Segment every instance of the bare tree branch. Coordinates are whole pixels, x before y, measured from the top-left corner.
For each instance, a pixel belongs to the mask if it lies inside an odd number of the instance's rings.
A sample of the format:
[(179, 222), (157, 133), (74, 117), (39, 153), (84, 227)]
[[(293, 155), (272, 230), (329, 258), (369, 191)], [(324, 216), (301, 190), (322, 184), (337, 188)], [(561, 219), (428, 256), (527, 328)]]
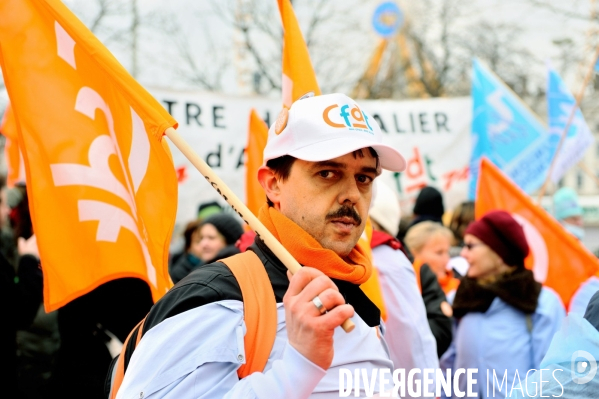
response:
[(305, 40), (308, 48), (312, 47), (315, 33), (318, 27), (323, 23), (332, 18), (332, 14), (322, 14), (322, 11), (326, 3), (325, 1), (318, 1), (308, 25), (308, 27), (304, 35)]
[(554, 13), (568, 18), (580, 20), (587, 21), (591, 20), (589, 14), (583, 14), (572, 11), (572, 4), (571, 0), (560, 4), (567, 4), (570, 6), (567, 8), (557, 7), (554, 2), (548, 2), (544, 0), (526, 0), (527, 2), (536, 7), (540, 8), (545, 9)]
[(250, 37), (250, 29), (246, 26), (241, 26), (239, 28), (244, 37), (246, 47), (249, 52), (253, 57), (258, 69), (262, 76), (266, 78), (269, 84), (271, 89), (281, 90), (280, 84), (272, 77), (269, 70), (266, 65), (266, 62), (262, 58), (256, 47)]
[(90, 30), (95, 33), (100, 25), (102, 21), (109, 11), (109, 1), (107, 0), (98, 0), (98, 4), (100, 8), (99, 12), (96, 15), (93, 19), (89, 27)]

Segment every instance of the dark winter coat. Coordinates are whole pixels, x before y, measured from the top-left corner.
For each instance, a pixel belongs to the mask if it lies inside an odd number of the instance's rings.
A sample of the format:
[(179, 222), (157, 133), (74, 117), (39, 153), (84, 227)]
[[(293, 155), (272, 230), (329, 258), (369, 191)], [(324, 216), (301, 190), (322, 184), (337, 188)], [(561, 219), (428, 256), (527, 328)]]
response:
[(446, 297), (437, 279), (437, 277), (427, 264), (420, 266), (420, 279), (423, 299), (426, 307), (428, 321), (432, 332), (437, 342), (437, 351), (439, 358), (445, 352), (452, 342), (452, 319), (443, 313), (442, 308), (442, 303), (447, 301)]
[(169, 273), (172, 279), (175, 284), (187, 276), (190, 272), (203, 265), (209, 264), (233, 255), (240, 253), (239, 249), (233, 245), (228, 245), (220, 251), (217, 254), (214, 258), (206, 262), (202, 262), (200, 259), (193, 255), (188, 253), (181, 256), (169, 269)]
[(42, 292), (43, 282), (38, 260), (34, 256), (26, 255), (20, 258), (17, 273), (4, 256), (0, 253), (0, 306), (2, 306), (2, 321), (0, 325), (0, 370), (0, 386), (2, 387), (3, 397), (16, 397), (17, 393), (16, 352), (16, 330), (30, 326), (35, 316), (42, 298)]
[(61, 342), (60, 349), (56, 355), (55, 366), (49, 384), (48, 397), (65, 399), (76, 398), (96, 399), (104, 398), (103, 391), (106, 374), (112, 358), (106, 344), (110, 339), (105, 330), (111, 331), (121, 342), (125, 341), (129, 333), (146, 315), (153, 304), (151, 292), (146, 282), (135, 278), (123, 278), (108, 282), (70, 302), (58, 310), (58, 320)]

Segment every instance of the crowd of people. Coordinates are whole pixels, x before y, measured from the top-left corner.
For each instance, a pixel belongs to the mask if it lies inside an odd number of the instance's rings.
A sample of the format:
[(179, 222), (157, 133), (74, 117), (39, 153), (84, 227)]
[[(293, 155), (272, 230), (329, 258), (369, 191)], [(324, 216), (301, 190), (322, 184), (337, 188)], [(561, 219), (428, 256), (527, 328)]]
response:
[[(2, 397), (35, 399), (50, 398), (79, 398), (84, 391), (86, 397), (105, 398), (103, 394), (107, 371), (113, 359), (118, 353), (118, 345), (125, 340), (130, 331), (147, 313), (153, 305), (150, 289), (144, 281), (134, 278), (124, 278), (108, 282), (81, 296), (54, 312), (46, 313), (43, 306), (43, 279), (39, 255), (28, 206), (26, 186), (21, 184), (9, 188), (2, 182), (0, 193), (0, 221), (2, 240), (0, 256), (2, 277), (0, 290), (5, 318), (1, 326), (2, 342), (0, 360), (4, 372), (0, 373), (3, 390)], [(85, 267), (85, 258), (80, 265), (73, 265), (73, 273), (79, 267)]]
[[(10, 373), (1, 373), (5, 392), (16, 398), (90, 397), (95, 398), (197, 398), (321, 398), (338, 396), (340, 369), (443, 369), (477, 369), (482, 377), (488, 371), (506, 372), (507, 380), (474, 384), (477, 397), (505, 397), (515, 378), (567, 356), (562, 348), (574, 348), (572, 334), (581, 333), (599, 360), (599, 276), (592, 276), (579, 288), (570, 305), (570, 316), (556, 293), (538, 283), (524, 261), (530, 251), (522, 226), (506, 211), (491, 211), (475, 221), (474, 202), (465, 202), (447, 213), (441, 193), (435, 187), (424, 187), (415, 200), (413, 215), (402, 217), (397, 193), (377, 178), (383, 169), (401, 172), (406, 163), (398, 151), (382, 143), (382, 135), (374, 119), (345, 95), (335, 94), (298, 100), (270, 129), (262, 167), (257, 176), (267, 196), (258, 218), (304, 268), (292, 276), (282, 263), (253, 231), (245, 231), (238, 216), (215, 201), (200, 205), (197, 218), (186, 225), (181, 238), (184, 246), (170, 256), (168, 271), (175, 286), (155, 305), (145, 282), (131, 277), (108, 282), (48, 315), (43, 308), (41, 265), (28, 209), (26, 186), (2, 187), (0, 202), (2, 285), (1, 289), (7, 322), (2, 324), (2, 362)], [(581, 208), (575, 192), (564, 187), (554, 194), (554, 217), (579, 240), (584, 234)], [(347, 104), (351, 118), (365, 123), (358, 129), (320, 117), (330, 104)], [(591, 397), (596, 385), (574, 386), (577, 398)], [(350, 317), (356, 328), (349, 334), (337, 327)], [(240, 268), (259, 266), (266, 274), (245, 274)], [(370, 235), (367, 249), (358, 242), (365, 230)], [(454, 385), (465, 391), (467, 382), (463, 374)]]

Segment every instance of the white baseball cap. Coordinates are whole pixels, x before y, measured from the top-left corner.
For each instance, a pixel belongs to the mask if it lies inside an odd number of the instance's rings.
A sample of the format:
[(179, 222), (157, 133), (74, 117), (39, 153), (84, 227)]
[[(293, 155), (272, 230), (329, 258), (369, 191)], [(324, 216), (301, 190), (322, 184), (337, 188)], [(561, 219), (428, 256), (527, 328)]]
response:
[(406, 166), (405, 158), (395, 149), (382, 143), (382, 131), (373, 117), (362, 110), (355, 101), (343, 94), (337, 93), (306, 98), (294, 102), (289, 110), (284, 109), (269, 130), (267, 143), (264, 152), (264, 163), (272, 159), (287, 155), (306, 161), (317, 162), (333, 159), (363, 148), (371, 147), (377, 152), (381, 167), (391, 171), (400, 172), (404, 170)]

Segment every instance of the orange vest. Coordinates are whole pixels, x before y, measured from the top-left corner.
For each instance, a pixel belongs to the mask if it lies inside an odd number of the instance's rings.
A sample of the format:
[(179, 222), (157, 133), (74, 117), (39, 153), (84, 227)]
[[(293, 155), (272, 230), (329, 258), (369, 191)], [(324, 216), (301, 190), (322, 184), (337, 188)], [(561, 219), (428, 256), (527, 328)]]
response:
[[(244, 343), (246, 354), (246, 362), (238, 369), (237, 374), (241, 379), (255, 372), (263, 372), (274, 344), (277, 328), (277, 309), (274, 291), (263, 264), (255, 253), (250, 250), (219, 261), (228, 266), (235, 277), (240, 287), (244, 305), (244, 321), (246, 325), (246, 333), (244, 337)], [(126, 349), (133, 334), (137, 330), (135, 348), (141, 339), (145, 317), (132, 331), (124, 343), (116, 365), (116, 371), (112, 380), (110, 399), (115, 399), (124, 378), (125, 371), (124, 366)]]

